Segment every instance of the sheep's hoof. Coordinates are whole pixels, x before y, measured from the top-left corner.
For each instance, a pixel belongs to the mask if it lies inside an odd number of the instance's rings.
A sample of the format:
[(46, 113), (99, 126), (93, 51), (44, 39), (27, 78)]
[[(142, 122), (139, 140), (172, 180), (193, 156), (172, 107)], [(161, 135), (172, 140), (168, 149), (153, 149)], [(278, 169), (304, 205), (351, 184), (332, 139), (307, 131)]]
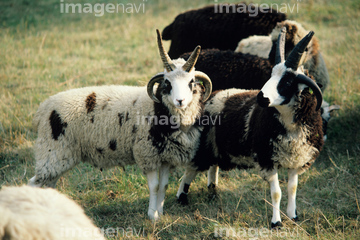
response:
[(213, 183), (211, 183), (208, 187), (208, 193), (209, 191), (208, 197), (209, 201), (211, 201), (217, 198), (217, 196), (216, 185)]
[(180, 203), (182, 205), (188, 205), (188, 198), (187, 194), (183, 193), (182, 192), (178, 198), (178, 203)]
[(297, 213), (297, 210), (295, 210), (295, 217), (291, 219), (292, 221), (296, 222), (300, 221), (299, 220)]
[(283, 226), (281, 222), (279, 221), (275, 223), (272, 223), (271, 221), (271, 229), (277, 229), (282, 227)]

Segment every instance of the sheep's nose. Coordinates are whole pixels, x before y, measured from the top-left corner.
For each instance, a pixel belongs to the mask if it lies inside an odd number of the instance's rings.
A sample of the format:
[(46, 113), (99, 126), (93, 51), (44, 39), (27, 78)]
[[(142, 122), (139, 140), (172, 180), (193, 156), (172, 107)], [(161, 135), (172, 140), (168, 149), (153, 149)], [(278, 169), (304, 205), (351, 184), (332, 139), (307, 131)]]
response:
[(270, 102), (269, 98), (264, 97), (264, 95), (262, 91), (260, 91), (257, 96), (257, 103), (262, 107), (268, 107), (270, 103)]
[(177, 102), (179, 102), (179, 105), (182, 106), (182, 102), (186, 99), (176, 99)]

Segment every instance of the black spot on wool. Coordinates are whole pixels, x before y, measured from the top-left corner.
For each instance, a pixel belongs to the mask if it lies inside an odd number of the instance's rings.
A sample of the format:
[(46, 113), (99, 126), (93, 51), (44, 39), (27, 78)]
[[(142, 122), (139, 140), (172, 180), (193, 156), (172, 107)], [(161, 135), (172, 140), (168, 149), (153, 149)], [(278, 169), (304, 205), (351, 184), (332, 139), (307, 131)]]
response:
[(87, 97), (85, 101), (86, 105), (87, 113), (89, 113), (93, 111), (96, 105), (96, 93), (94, 92), (87, 96)]
[(124, 114), (122, 113), (118, 113), (119, 121), (119, 125), (122, 126), (123, 122)]
[(67, 127), (67, 123), (66, 122), (62, 122), (62, 120), (60, 116), (57, 112), (56, 110), (53, 110), (49, 118), (50, 124), (52, 131), (52, 137), (54, 140), (58, 140), (58, 137), (65, 134), (65, 128)]
[(109, 143), (109, 148), (114, 151), (116, 150), (117, 146), (117, 141), (114, 139), (112, 139)]
[(96, 148), (96, 149), (101, 155), (103, 153), (104, 149), (102, 148)]

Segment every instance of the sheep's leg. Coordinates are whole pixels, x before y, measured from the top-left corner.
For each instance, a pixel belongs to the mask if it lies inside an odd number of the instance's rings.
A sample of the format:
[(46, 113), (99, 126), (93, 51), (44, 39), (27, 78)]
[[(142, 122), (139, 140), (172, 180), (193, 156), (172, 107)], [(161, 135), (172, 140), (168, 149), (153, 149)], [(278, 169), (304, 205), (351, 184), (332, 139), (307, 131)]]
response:
[(147, 178), (150, 195), (149, 200), (149, 204), (148, 215), (151, 220), (155, 220), (155, 221), (159, 219), (159, 216), (157, 210), (157, 198), (159, 187), (159, 183), (158, 174), (156, 170), (154, 171), (152, 171), (146, 174)]
[(296, 211), (296, 194), (298, 182), (298, 176), (297, 169), (289, 169), (288, 172), (288, 199), (287, 214), (292, 220), (297, 221), (298, 219), (298, 217)]
[(210, 167), (208, 171), (208, 183), (207, 185), (209, 189), (215, 189), (218, 184), (218, 177), (219, 167), (216, 165), (214, 165)]
[(163, 214), (163, 210), (165, 198), (166, 191), (168, 186), (169, 175), (170, 169), (170, 165), (168, 164), (163, 164), (160, 169), (159, 174), (159, 189), (157, 197), (157, 210), (159, 215), (161, 215)]
[(271, 222), (271, 228), (281, 227), (282, 225), (281, 223), (280, 210), (281, 190), (279, 183), (277, 170), (273, 170), (268, 176), (267, 179), (270, 185), (271, 196), (273, 208), (273, 214)]
[(197, 171), (193, 169), (189, 168), (187, 168), (184, 174), (177, 193), (178, 202), (184, 205), (187, 205), (188, 203), (188, 193), (190, 185), (192, 181), (196, 176), (197, 175)]

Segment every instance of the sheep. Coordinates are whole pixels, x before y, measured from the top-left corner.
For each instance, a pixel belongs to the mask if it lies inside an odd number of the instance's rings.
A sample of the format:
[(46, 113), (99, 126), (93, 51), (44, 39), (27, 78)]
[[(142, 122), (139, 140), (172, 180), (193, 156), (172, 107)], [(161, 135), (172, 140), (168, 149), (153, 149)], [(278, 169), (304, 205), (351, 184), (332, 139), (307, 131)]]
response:
[[(190, 10), (186, 12), (179, 14), (171, 24), (164, 28), (162, 35), (164, 40), (171, 40), (171, 45), (169, 51), (170, 57), (177, 58), (182, 54), (191, 51), (196, 45), (200, 44), (203, 49), (213, 48), (217, 48), (221, 50), (234, 50), (240, 40), (253, 35), (269, 35), (277, 23), (286, 19), (286, 14), (277, 11), (271, 8), (260, 9), (260, 8), (251, 4), (247, 5), (244, 3), (237, 4), (221, 4), (211, 5), (198, 9)], [(242, 11), (237, 11), (239, 7), (243, 7)]]
[(77, 203), (53, 189), (42, 189), (25, 186), (19, 187), (3, 187), (0, 193), (0, 210), (1, 214), (0, 221), (0, 239), (4, 239), (21, 240), (25, 239), (32, 240), (60, 240), (64, 239), (81, 240), (96, 239), (100, 240), (105, 239), (100, 231), (85, 214), (83, 210)]
[[(277, 25), (268, 36), (251, 36), (240, 41), (235, 51), (241, 53), (254, 55), (268, 59), (273, 65), (275, 56), (277, 37), (279, 35), (281, 28), (286, 27), (287, 29), (286, 42), (285, 57), (289, 54), (295, 45), (305, 36), (307, 32), (299, 22), (288, 20), (277, 23)], [(309, 69), (309, 74), (312, 75), (320, 86), (322, 91), (326, 89), (330, 81), (328, 72), (324, 60), (320, 51), (319, 41), (315, 36), (308, 46), (306, 53), (300, 61), (300, 64), (303, 64), (305, 69)]]
[[(206, 49), (201, 52), (197, 69), (207, 73), (212, 80), (214, 91), (224, 89), (234, 88), (249, 89), (261, 89), (270, 77), (272, 69), (274, 65), (275, 57), (274, 51), (277, 41), (274, 37), (280, 33), (279, 27), (287, 27), (285, 57), (289, 54), (296, 44), (300, 41), (299, 36), (304, 37), (307, 31), (298, 23), (294, 21), (290, 21), (286, 20), (278, 24), (269, 36), (254, 36), (240, 42), (239, 45), (247, 45), (238, 52), (234, 52), (229, 50), (223, 51), (216, 49)], [(306, 53), (300, 61), (300, 64), (304, 63), (304, 67), (314, 78), (323, 92), (329, 84), (329, 78), (324, 61), (319, 51), (319, 46), (317, 38), (313, 38), (308, 45)], [(327, 106), (329, 104), (322, 106), (324, 127), (323, 131), (326, 133), (327, 123), (331, 116), (326, 116), (327, 112), (338, 109), (338, 105)], [(264, 54), (263, 48), (257, 46), (265, 46), (272, 46)], [(185, 53), (179, 57), (187, 59), (191, 53)], [(271, 50), (270, 57), (262, 58), (267, 54), (268, 56)], [(326, 139), (326, 135), (323, 137)]]
[(289, 177), (288, 184), (288, 194), (289, 198), (287, 211), (287, 215), (294, 220), (298, 220), (295, 203), (298, 176), (311, 166), (319, 154), (324, 143), (320, 107), (322, 103), (322, 94), (320, 89), (314, 81), (306, 76), (299, 65), (300, 58), (314, 33), (312, 31), (298, 43), (285, 62), (284, 53), (285, 29), (283, 29), (277, 49), (276, 58), (276, 64), (273, 69), (271, 77), (260, 90), (231, 89), (214, 92), (205, 105), (205, 115), (217, 120), (215, 124), (205, 126), (201, 139), (201, 144), (196, 156), (192, 161), (193, 165), (188, 165), (177, 193), (178, 200), (186, 204), (188, 191), (191, 182), (199, 171), (209, 169), (208, 182), (208, 187), (214, 190), (218, 180), (218, 166), (225, 171), (236, 167), (245, 169), (250, 168), (258, 169), (262, 177), (270, 184), (273, 209), (273, 215), (271, 221), (272, 228), (281, 226), (280, 207), (281, 192), (278, 179), (278, 171), (280, 167), (287, 168)]
[[(38, 137), (34, 146), (36, 162), (35, 176), (29, 180), (29, 185), (40, 187), (44, 185), (54, 188), (59, 177), (72, 168), (81, 161), (89, 163), (98, 168), (107, 168), (137, 164), (147, 177), (150, 194), (148, 216), (153, 220), (158, 220), (163, 211), (165, 192), (167, 187), (170, 168), (179, 165), (186, 165), (194, 156), (199, 144), (199, 140), (202, 128), (196, 122), (203, 112), (204, 102), (210, 96), (212, 89), (211, 80), (205, 73), (193, 70), (200, 51), (200, 46), (196, 47), (191, 57), (186, 61), (182, 59), (171, 60), (164, 49), (160, 33), (157, 29), (158, 48), (165, 70), (155, 75), (148, 83), (146, 87), (116, 86), (102, 86), (74, 89), (59, 93), (51, 97), (41, 104), (34, 118), (34, 124), (38, 132)], [(154, 95), (155, 84), (159, 84)]]

